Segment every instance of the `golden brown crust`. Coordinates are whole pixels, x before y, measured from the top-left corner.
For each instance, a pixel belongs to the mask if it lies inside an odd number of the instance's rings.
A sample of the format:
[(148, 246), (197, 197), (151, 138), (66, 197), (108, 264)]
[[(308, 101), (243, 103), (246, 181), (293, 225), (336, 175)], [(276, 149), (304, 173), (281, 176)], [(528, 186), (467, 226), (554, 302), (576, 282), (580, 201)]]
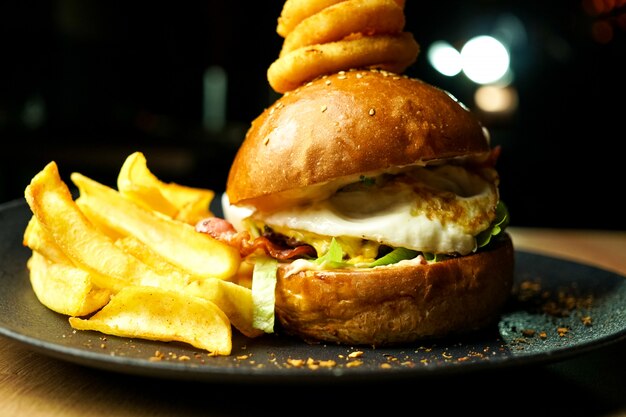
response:
[(513, 284), (514, 250), (510, 237), (505, 233), (491, 248), (471, 255), (426, 265), (394, 266), (365, 270), (303, 271), (285, 278), (285, 268), (279, 269), (276, 291), (276, 318), (284, 330), (311, 342), (323, 341), (357, 345), (384, 346), (469, 332), (482, 328), (496, 321), (510, 293)]
[(420, 80), (381, 71), (355, 70), (320, 78), (283, 96), (254, 120), (232, 164), (226, 187), (226, 191), (231, 203), (256, 203), (252, 199), (329, 181), (339, 176), (347, 176), (439, 159), (489, 152), (489, 144), (484, 135), (482, 127), (475, 117), (447, 93)]

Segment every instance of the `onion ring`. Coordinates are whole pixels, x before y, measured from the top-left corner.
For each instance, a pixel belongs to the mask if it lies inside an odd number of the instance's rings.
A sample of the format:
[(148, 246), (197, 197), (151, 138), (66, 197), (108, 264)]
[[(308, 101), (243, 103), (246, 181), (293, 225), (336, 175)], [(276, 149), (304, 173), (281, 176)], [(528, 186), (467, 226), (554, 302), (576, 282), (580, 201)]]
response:
[[(315, 14), (328, 7), (346, 0), (286, 0), (279, 18), (278, 17), (277, 33), (284, 38), (304, 19)], [(402, 9), (404, 8), (405, 0), (394, 0)]]
[(395, 36), (384, 35), (360, 37), (322, 44), (303, 47), (290, 52), (274, 61), (267, 70), (267, 77), (270, 85), (276, 92), (283, 93), (292, 90), (309, 81), (322, 75), (355, 68), (376, 68), (395, 73), (401, 73), (416, 60), (419, 50), (419, 46), (410, 32), (404, 32)]
[(346, 0), (328, 7), (319, 12), (304, 19), (286, 36), (279, 57), (301, 47), (338, 41), (354, 33), (361, 33), (365, 35), (392, 34), (400, 34), (404, 28), (405, 22), (404, 10), (393, 0)]

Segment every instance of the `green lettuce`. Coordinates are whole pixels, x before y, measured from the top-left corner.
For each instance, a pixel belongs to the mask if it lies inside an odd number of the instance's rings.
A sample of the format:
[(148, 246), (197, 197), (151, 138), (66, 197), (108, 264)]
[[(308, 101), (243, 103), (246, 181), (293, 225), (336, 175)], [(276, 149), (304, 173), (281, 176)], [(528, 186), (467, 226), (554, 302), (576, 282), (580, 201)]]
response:
[(274, 329), (274, 317), (275, 289), (277, 277), (278, 263), (276, 259), (265, 256), (260, 256), (255, 259), (252, 280), (253, 318), (253, 327), (262, 330), (267, 333), (273, 333)]
[(501, 201), (499, 201), (496, 210), (496, 216), (495, 220), (491, 223), (490, 227), (476, 236), (477, 244), (479, 248), (486, 246), (490, 242), (492, 237), (496, 236), (506, 229), (509, 223), (509, 213), (507, 208), (505, 204)]

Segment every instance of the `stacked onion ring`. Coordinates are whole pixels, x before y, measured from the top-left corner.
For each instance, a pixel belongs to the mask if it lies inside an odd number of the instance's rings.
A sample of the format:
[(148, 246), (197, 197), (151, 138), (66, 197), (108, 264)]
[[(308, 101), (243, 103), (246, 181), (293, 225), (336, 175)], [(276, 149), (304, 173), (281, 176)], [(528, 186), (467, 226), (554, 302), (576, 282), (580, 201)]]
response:
[(279, 56), (270, 66), (267, 73), (269, 83), (276, 92), (283, 93), (290, 91), (322, 75), (357, 68), (375, 68), (397, 73), (401, 73), (416, 60), (419, 50), (419, 46), (411, 33), (405, 31), (404, 0), (286, 0), (278, 22), (277, 33), (285, 39)]

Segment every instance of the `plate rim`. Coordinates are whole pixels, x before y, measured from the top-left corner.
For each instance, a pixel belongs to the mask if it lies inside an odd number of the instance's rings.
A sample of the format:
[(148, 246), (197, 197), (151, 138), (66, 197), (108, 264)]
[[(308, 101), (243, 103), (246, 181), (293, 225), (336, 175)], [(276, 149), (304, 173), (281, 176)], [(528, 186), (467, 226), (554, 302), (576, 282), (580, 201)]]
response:
[[(362, 369), (357, 368), (349, 370), (345, 368), (323, 370), (315, 373), (306, 368), (290, 368), (287, 373), (283, 368), (230, 367), (208, 366), (167, 361), (151, 362), (147, 359), (141, 359), (125, 356), (116, 356), (96, 350), (92, 350), (50, 342), (36, 337), (19, 333), (8, 328), (0, 315), (0, 335), (12, 339), (26, 348), (56, 359), (102, 370), (161, 378), (244, 383), (286, 383), (308, 383), (336, 381), (354, 382), (373, 377), (377, 379), (391, 379), (415, 378), (473, 372), (497, 368), (501, 369), (524, 365), (545, 364), (564, 360), (626, 340), (626, 323), (619, 331), (586, 341), (571, 347), (566, 346), (536, 353), (504, 356), (484, 361), (475, 361), (457, 366), (453, 365), (440, 367), (436, 365), (414, 368), (396, 368), (391, 372), (368, 368)], [(555, 262), (566, 263), (573, 267), (583, 267), (616, 277), (622, 278), (626, 277), (616, 272), (598, 266), (578, 262), (573, 260), (526, 250), (514, 249), (517, 254)], [(0, 227), (5, 217), (10, 219), (13, 211), (19, 214), (19, 210), (29, 210), (25, 200), (17, 199), (0, 204)], [(1, 273), (4, 265), (0, 265)]]

